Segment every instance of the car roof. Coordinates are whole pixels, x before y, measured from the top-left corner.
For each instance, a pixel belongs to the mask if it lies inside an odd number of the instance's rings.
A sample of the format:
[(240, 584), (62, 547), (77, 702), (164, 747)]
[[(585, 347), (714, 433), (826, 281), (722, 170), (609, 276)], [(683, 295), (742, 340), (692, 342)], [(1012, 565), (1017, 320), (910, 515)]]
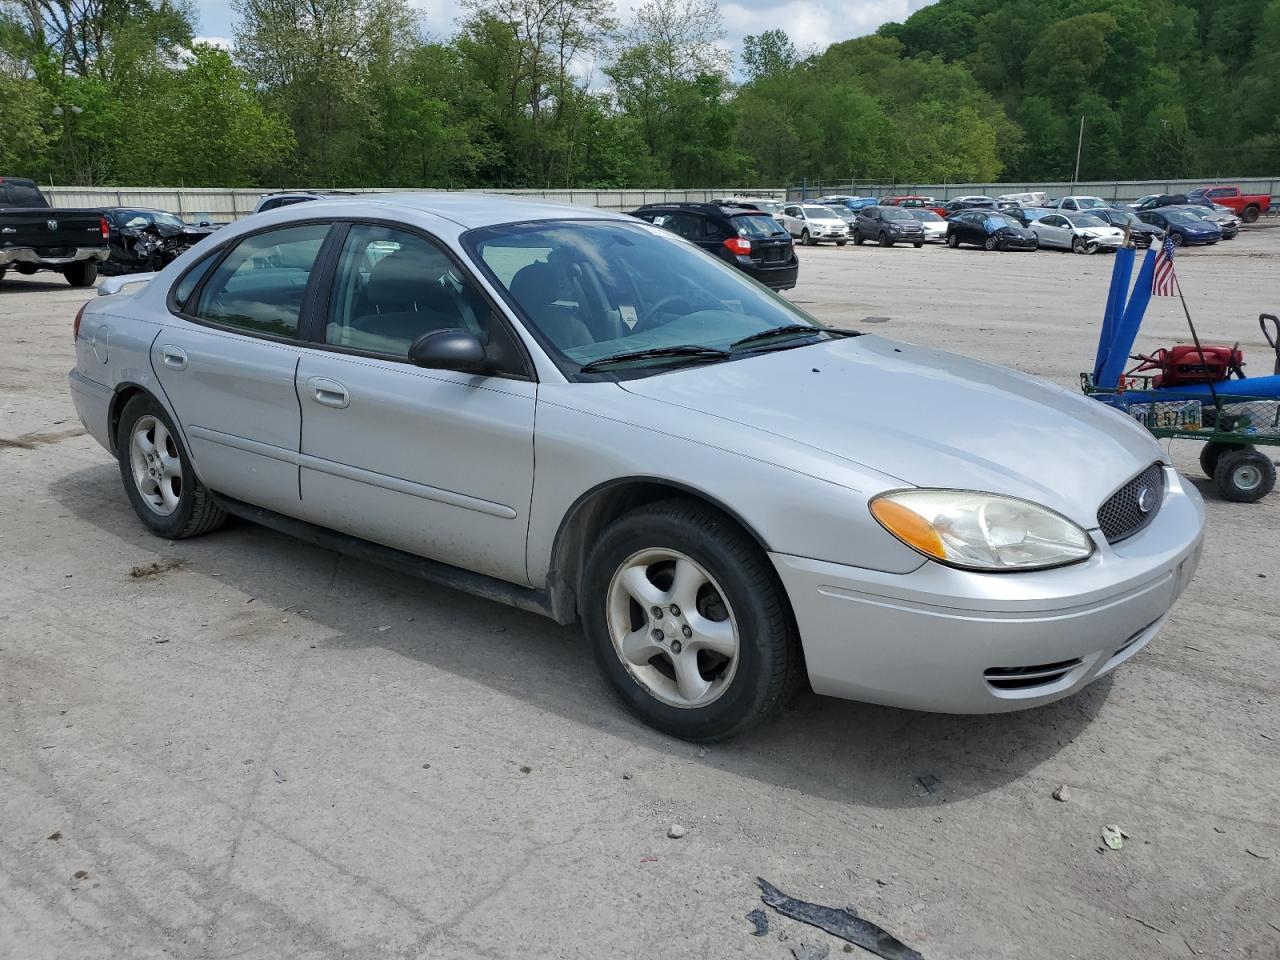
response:
[[(585, 206), (553, 202), (510, 195), (442, 191), (440, 192), (378, 193), (329, 198), (329, 203), (337, 203), (348, 209), (366, 207), (371, 212), (384, 214), (390, 208), (431, 214), (453, 222), (466, 229), (528, 221), (577, 219), (632, 220), (628, 215)], [(315, 215), (300, 209), (295, 214), (300, 217)], [(707, 209), (720, 209), (708, 204)]]

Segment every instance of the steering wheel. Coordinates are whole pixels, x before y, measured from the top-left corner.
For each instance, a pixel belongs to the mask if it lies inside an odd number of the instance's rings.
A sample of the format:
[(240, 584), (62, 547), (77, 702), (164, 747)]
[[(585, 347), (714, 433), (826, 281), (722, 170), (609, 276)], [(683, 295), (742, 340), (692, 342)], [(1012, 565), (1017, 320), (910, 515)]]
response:
[(636, 324), (635, 332), (642, 332), (664, 324), (658, 322), (657, 317), (663, 313), (665, 308), (677, 303), (682, 303), (691, 308), (688, 312), (693, 312), (694, 305), (688, 294), (679, 292), (666, 295), (650, 306), (645, 314)]

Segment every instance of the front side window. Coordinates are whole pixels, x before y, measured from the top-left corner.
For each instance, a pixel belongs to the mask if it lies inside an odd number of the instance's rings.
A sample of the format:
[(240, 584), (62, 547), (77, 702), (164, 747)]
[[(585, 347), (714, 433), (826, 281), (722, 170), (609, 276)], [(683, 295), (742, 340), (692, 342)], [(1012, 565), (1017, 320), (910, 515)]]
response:
[[(475, 230), (462, 238), (472, 255), (506, 291), (530, 327), (552, 346), (552, 354), (577, 367), (599, 360), (642, 351), (704, 348), (709, 353), (729, 349), (742, 338), (781, 327), (800, 325), (815, 327), (814, 337), (823, 335), (816, 321), (717, 258), (706, 256), (641, 223), (598, 221), (503, 225)], [(669, 358), (646, 357), (636, 360), (627, 370), (668, 369)]]
[(329, 229), (329, 224), (306, 224), (253, 235), (242, 239), (217, 266), (204, 286), (192, 315), (201, 320), (247, 332), (290, 338), (296, 337), (303, 298), (314, 263)]
[(324, 339), (329, 345), (406, 359), (411, 345), (422, 334), (447, 329), (463, 329), (488, 342), (491, 313), (484, 298), (437, 245), (419, 235), (387, 226), (360, 224), (351, 226), (344, 243), (330, 301)]

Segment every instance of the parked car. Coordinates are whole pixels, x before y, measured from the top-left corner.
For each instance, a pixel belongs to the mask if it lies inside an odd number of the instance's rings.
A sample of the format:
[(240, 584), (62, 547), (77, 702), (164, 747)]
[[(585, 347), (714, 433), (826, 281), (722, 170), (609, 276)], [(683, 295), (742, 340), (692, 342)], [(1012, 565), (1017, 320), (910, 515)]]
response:
[(1110, 206), (1108, 202), (1099, 197), (1084, 195), (1074, 195), (1061, 198), (1050, 204), (1051, 208), (1064, 212), (1092, 211)]
[(805, 675), (817, 693), (955, 714), (1031, 708), (1075, 693), (1143, 650), (1193, 576), (1200, 555), (1205, 507), (1151, 435), (1129, 417), (1077, 393), (989, 363), (825, 326), (723, 262), (633, 218), (598, 210), (471, 194), (387, 194), (295, 206), (237, 222), (204, 239), (151, 279), (89, 300), (76, 317), (71, 394), (85, 429), (117, 459), (125, 494), (144, 528), (167, 540), (209, 533), (230, 513), (399, 570), (581, 626), (604, 675), (630, 709), (666, 734), (698, 741), (727, 738), (776, 711)]
[(254, 214), (300, 203), (342, 196), (353, 196), (349, 191), (283, 191), (262, 195), (254, 209)]
[(1090, 210), (1088, 214), (1111, 226), (1128, 231), (1130, 239), (1134, 246), (1140, 248), (1149, 248), (1153, 242), (1163, 239), (1163, 231), (1142, 221), (1132, 211), (1115, 207), (1104, 207)]
[(876, 198), (870, 197), (840, 196), (820, 198), (814, 202), (832, 206), (836, 206), (855, 211), (867, 206), (876, 205)]
[(931, 209), (915, 208), (909, 208), (908, 213), (921, 223), (925, 242), (945, 242), (947, 230), (947, 221)]
[(917, 249), (923, 246), (925, 238), (921, 222), (912, 216), (910, 212), (899, 207), (874, 205), (862, 208), (856, 213), (857, 219), (852, 229), (852, 236), (855, 244), (860, 245), (867, 239), (875, 240), (880, 247), (890, 247), (899, 242), (909, 242)]
[(1035, 235), (1012, 219), (999, 212), (989, 210), (975, 209), (961, 211), (948, 218), (945, 239), (950, 248), (957, 248), (963, 243), (978, 246), (988, 251), (1001, 250), (1035, 250), (1037, 246)]
[(1000, 195), (994, 199), (999, 203), (1007, 203), (1022, 207), (1048, 207), (1048, 201), (1047, 194), (1043, 192), (1024, 192)]
[(758, 210), (776, 218), (781, 212), (785, 202), (759, 197), (729, 197), (708, 201), (713, 204), (725, 207), (734, 207), (751, 210)]
[(1068, 250), (1081, 254), (1092, 253), (1102, 250), (1113, 252), (1125, 244), (1124, 231), (1091, 214), (1075, 212), (1065, 213), (1060, 212), (1050, 214), (1031, 222), (1028, 228), (1037, 238), (1040, 247)]
[(805, 203), (786, 205), (778, 221), (793, 237), (797, 238), (805, 245), (813, 245), (823, 241), (834, 241), (837, 246), (844, 246), (847, 242), (849, 232), (846, 222), (829, 206), (817, 203)]
[(1024, 227), (1028, 226), (1030, 222), (1055, 212), (1052, 208), (1015, 204), (999, 207), (1000, 213)]
[(33, 179), (0, 177), (0, 280), (9, 268), (26, 276), (43, 270), (61, 273), (73, 287), (90, 287), (96, 280), (100, 263), (108, 258), (108, 224), (100, 209), (52, 208)]
[(1194, 203), (1206, 207), (1212, 207), (1212, 202), (1203, 198), (1194, 200), (1185, 194), (1164, 194), (1148, 196), (1132, 206), (1138, 212), (1172, 206), (1183, 206)]
[(1175, 246), (1192, 245), (1205, 245), (1219, 242), (1222, 238), (1221, 230), (1216, 223), (1200, 219), (1180, 208), (1167, 207), (1165, 208), (1142, 210), (1137, 215), (1142, 221), (1163, 230), (1170, 235)]
[(1212, 186), (1199, 188), (1188, 192), (1187, 197), (1194, 202), (1205, 201), (1227, 207), (1246, 224), (1251, 224), (1257, 221), (1259, 217), (1270, 210), (1271, 198), (1269, 194), (1244, 194), (1238, 186)]
[(758, 210), (697, 203), (648, 204), (634, 211), (631, 215), (681, 236), (775, 290), (792, 289), (796, 284), (799, 266), (790, 234), (768, 214)]
[(986, 209), (993, 210), (997, 209), (997, 203), (993, 198), (982, 196), (965, 196), (951, 200), (944, 204), (941, 212), (944, 217), (949, 217), (953, 214), (962, 210), (975, 209)]
[(1232, 240), (1237, 236), (1240, 228), (1240, 221), (1229, 209), (1203, 206), (1198, 204), (1188, 204), (1175, 207), (1171, 209), (1180, 209), (1201, 220), (1217, 224), (1221, 231), (1223, 240)]
[(153, 272), (159, 270), (184, 250), (210, 234), (216, 228), (188, 224), (174, 214), (157, 209), (112, 207), (104, 209), (109, 229), (110, 258), (100, 266), (102, 272), (109, 275), (130, 272)]
[(1162, 194), (1148, 194), (1124, 205), (1136, 211), (1141, 208), (1149, 202), (1163, 196)]

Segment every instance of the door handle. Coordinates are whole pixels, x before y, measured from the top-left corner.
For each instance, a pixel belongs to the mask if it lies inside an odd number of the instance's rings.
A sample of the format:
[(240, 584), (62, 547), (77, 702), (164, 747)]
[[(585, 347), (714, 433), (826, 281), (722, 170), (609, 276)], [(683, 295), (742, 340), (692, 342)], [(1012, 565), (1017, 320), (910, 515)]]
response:
[(323, 405), (341, 409), (349, 406), (350, 397), (346, 388), (339, 382), (328, 378), (318, 377), (313, 377), (308, 380), (308, 386), (312, 390), (315, 401)]
[(181, 348), (174, 346), (166, 345), (161, 347), (162, 361), (165, 366), (177, 370), (182, 370), (186, 369), (188, 361), (186, 353)]

